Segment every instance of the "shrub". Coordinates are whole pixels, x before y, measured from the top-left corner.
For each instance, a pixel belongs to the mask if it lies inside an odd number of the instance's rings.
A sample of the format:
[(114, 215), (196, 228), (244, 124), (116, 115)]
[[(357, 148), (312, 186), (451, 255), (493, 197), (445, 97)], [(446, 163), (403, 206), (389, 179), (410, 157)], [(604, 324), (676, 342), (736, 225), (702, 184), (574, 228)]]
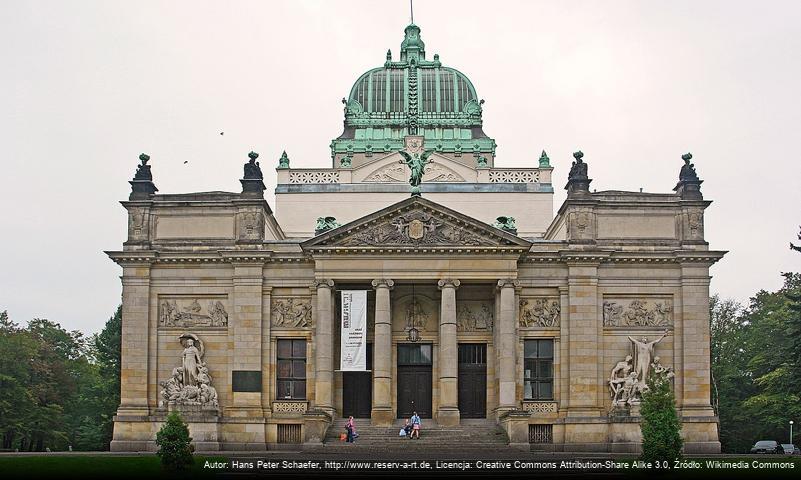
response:
[(180, 470), (193, 463), (191, 440), (187, 424), (181, 418), (177, 412), (173, 412), (168, 415), (166, 422), (159, 431), (156, 436), (156, 443), (159, 448), (157, 453), (160, 458), (163, 465), (170, 469)]
[(675, 407), (675, 399), (670, 380), (665, 373), (653, 373), (648, 380), (648, 390), (642, 394), (641, 413), (641, 429), (643, 442), (641, 459), (648, 462), (667, 461), (671, 462), (680, 457), (683, 443), (680, 433), (681, 427)]

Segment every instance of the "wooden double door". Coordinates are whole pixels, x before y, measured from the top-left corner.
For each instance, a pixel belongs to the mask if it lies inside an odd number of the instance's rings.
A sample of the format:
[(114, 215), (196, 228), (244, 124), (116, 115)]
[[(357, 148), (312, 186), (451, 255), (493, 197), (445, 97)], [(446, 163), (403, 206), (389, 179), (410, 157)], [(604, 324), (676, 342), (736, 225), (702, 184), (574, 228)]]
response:
[(461, 418), (486, 418), (487, 376), (486, 351), (486, 344), (458, 344), (458, 405)]
[(372, 344), (367, 343), (367, 372), (343, 372), (343, 417), (352, 416), (356, 418), (370, 418), (372, 407), (372, 369), (373, 351)]
[(431, 344), (398, 344), (397, 384), (397, 418), (410, 418), (415, 411), (422, 418), (432, 418), (432, 377)]

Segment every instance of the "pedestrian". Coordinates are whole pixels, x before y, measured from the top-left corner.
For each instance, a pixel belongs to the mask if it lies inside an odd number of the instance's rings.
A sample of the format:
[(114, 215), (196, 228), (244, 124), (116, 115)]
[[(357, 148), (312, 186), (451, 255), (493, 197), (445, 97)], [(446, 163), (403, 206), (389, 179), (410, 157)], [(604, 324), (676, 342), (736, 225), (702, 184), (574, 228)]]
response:
[(410, 439), (411, 439), (412, 427), (411, 423), (410, 423), (409, 419), (406, 419), (404, 424), (401, 430), (401, 436), (404, 436)]
[(346, 442), (355, 443), (355, 427), (354, 420), (352, 416), (350, 416), (345, 426), (347, 431), (347, 435)]
[(415, 438), (419, 439), (420, 432), (421, 426), (421, 420), (416, 411), (415, 411), (412, 416), (410, 420), (412, 425), (412, 429), (411, 438)]

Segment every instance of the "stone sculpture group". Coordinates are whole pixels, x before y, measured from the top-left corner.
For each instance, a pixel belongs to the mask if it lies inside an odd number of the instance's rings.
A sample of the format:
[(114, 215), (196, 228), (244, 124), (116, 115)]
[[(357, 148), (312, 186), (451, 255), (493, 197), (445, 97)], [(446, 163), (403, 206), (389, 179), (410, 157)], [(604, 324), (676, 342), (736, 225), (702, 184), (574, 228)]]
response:
[(205, 349), (202, 342), (195, 334), (185, 333), (178, 338), (184, 348), (182, 355), (182, 365), (173, 369), (171, 378), (165, 381), (160, 382), (162, 389), (161, 393), (163, 400), (162, 405), (172, 406), (197, 406), (205, 408), (215, 408), (219, 407), (217, 391), (211, 384), (212, 380), (206, 364), (203, 360)]
[(648, 390), (647, 381), (651, 370), (657, 374), (665, 374), (667, 378), (671, 378), (675, 375), (672, 367), (667, 367), (661, 364), (660, 356), (654, 356), (654, 346), (671, 333), (667, 330), (655, 340), (649, 342), (645, 336), (640, 341), (630, 336), (628, 337), (634, 347), (634, 356), (628, 354), (624, 360), (617, 363), (613, 368), (610, 375), (609, 384), (613, 407), (620, 407), (637, 405), (641, 402), (642, 394)]

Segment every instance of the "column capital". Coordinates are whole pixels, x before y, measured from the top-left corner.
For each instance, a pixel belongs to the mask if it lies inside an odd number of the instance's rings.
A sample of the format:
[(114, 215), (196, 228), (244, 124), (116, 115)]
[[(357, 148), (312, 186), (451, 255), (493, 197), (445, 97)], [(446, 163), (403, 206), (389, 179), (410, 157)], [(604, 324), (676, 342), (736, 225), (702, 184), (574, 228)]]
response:
[(503, 289), (504, 288), (516, 288), (520, 286), (520, 284), (519, 280), (515, 279), (508, 278), (506, 279), (499, 279), (497, 283), (498, 287), (499, 288)]
[(394, 286), (394, 282), (392, 279), (381, 278), (372, 280), (371, 284), (374, 289), (385, 288), (392, 289)]
[(325, 288), (326, 288), (330, 289), (334, 287), (334, 281), (330, 279), (315, 279), (312, 283), (312, 287), (316, 289)]
[(460, 280), (456, 279), (444, 278), (446, 279), (440, 279), (437, 284), (439, 289), (441, 290), (444, 288), (453, 288), (455, 289), (459, 287), (461, 283)]

